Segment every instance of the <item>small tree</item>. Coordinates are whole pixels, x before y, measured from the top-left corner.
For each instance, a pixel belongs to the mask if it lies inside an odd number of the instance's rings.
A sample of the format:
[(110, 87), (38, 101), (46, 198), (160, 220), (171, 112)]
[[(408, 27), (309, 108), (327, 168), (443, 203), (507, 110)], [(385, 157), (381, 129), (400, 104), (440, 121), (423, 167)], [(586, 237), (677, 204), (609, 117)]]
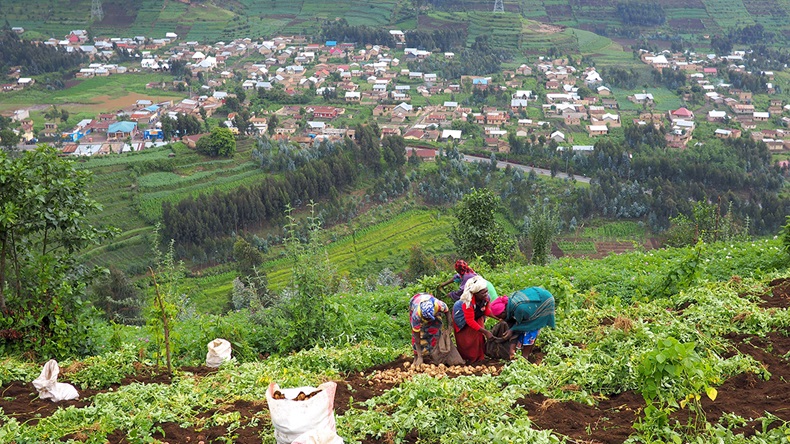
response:
[(94, 284), (91, 290), (94, 305), (104, 311), (105, 317), (109, 320), (125, 324), (141, 324), (141, 309), (144, 303), (140, 289), (134, 285), (123, 271), (114, 266), (110, 266), (108, 273)]
[(272, 114), (269, 118), (267, 122), (267, 132), (270, 137), (274, 134), (277, 127), (279, 123), (279, 119), (276, 114)]
[(301, 242), (295, 218), (290, 214), (292, 208), (288, 207), (286, 217), (288, 221), (286, 228), (288, 235), (285, 240), (287, 254), (293, 265), (293, 277), (283, 301), (277, 305), (278, 316), (287, 323), (278, 341), (279, 351), (290, 351), (312, 347), (328, 330), (326, 297), (332, 290), (334, 272), (319, 241), (315, 238), (320, 229), (320, 221), (314, 216), (315, 206), (311, 201), (311, 215), (308, 219), (309, 238), (306, 244)]
[(545, 265), (548, 261), (551, 243), (557, 234), (559, 230), (560, 219), (557, 211), (549, 203), (545, 198), (543, 204), (539, 206), (534, 206), (530, 209), (529, 214), (525, 221), (523, 232), (527, 235), (532, 249), (531, 262), (537, 265)]
[(472, 189), (455, 208), (455, 216), (457, 220), (453, 225), (450, 235), (451, 240), (455, 243), (458, 254), (464, 257), (472, 257), (479, 256), (492, 267), (505, 262), (509, 258), (515, 247), (515, 240), (505, 233), (504, 227), (494, 219), (500, 205), (500, 199), (488, 189)]
[(415, 281), (426, 275), (431, 275), (435, 274), (440, 270), (435, 260), (429, 257), (419, 245), (416, 245), (411, 247), (409, 257), (407, 264), (406, 279), (408, 281)]
[(168, 373), (172, 375), (172, 359), (173, 349), (171, 339), (171, 334), (175, 325), (177, 316), (181, 313), (185, 299), (182, 287), (185, 270), (184, 264), (175, 260), (174, 241), (171, 240), (167, 252), (162, 252), (159, 248), (159, 225), (154, 232), (153, 252), (154, 256), (154, 267), (149, 267), (149, 272), (152, 280), (153, 294), (149, 303), (146, 320), (157, 346), (157, 365), (160, 364), (163, 346)]
[(196, 145), (196, 150), (200, 153), (214, 157), (233, 157), (236, 150), (236, 141), (234, 136), (230, 129), (221, 125), (212, 129), (211, 134), (200, 139)]
[(10, 129), (2, 129), (0, 132), (0, 147), (4, 148), (7, 150), (12, 150), (20, 142), (21, 138), (17, 133)]

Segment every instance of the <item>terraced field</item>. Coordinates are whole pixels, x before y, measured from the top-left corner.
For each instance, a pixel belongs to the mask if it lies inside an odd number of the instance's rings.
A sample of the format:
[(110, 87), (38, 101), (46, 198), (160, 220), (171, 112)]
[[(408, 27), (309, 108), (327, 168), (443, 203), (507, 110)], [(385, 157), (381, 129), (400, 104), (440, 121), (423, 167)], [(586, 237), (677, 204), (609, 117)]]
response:
[[(103, 0), (104, 20), (94, 23), (90, 17), (91, 0), (32, 0), (25, 2), (13, 0), (0, 0), (0, 19), (7, 19), (12, 26), (21, 26), (29, 30), (32, 36), (46, 36), (61, 37), (73, 29), (91, 28), (95, 34), (162, 37), (165, 32), (173, 31), (190, 40), (212, 41), (243, 36), (261, 37), (279, 33), (311, 34), (318, 30), (322, 20), (343, 17), (351, 24), (405, 29), (415, 29), (419, 25), (411, 0), (354, 1), (348, 0), (329, 2), (313, 0), (236, 0), (225, 2), (206, 0), (189, 4), (173, 0)], [(530, 50), (545, 46), (545, 41), (523, 30), (519, 32), (520, 18), (598, 32), (608, 32), (623, 26), (616, 12), (616, 2), (605, 0), (547, 0), (540, 2), (524, 0), (508, 0), (504, 2), (505, 13), (493, 16), (493, 0), (468, 0), (450, 3), (443, 11), (429, 11), (429, 15), (444, 14), (454, 25), (469, 26), (471, 39), (485, 32), (497, 41), (514, 48)], [(725, 32), (736, 26), (759, 24), (781, 35), (790, 35), (790, 0), (667, 0), (662, 3), (668, 22), (657, 30), (671, 36), (698, 37)], [(570, 48), (565, 41), (552, 44)]]
[[(244, 156), (237, 156), (237, 160), (219, 160), (207, 161), (181, 144), (175, 144), (173, 148), (151, 149), (130, 155), (92, 158), (79, 165), (93, 172), (95, 180), (90, 190), (91, 195), (103, 206), (103, 211), (94, 217), (92, 223), (116, 226), (121, 233), (110, 243), (83, 253), (83, 259), (91, 263), (114, 264), (131, 271), (138, 271), (148, 263), (153, 226), (161, 218), (162, 201), (178, 201), (188, 196), (220, 190), (228, 190), (257, 181), (265, 174)], [(242, 145), (239, 149), (242, 153), (250, 148)]]
[[(347, 274), (353, 271), (356, 276), (376, 275), (379, 270), (388, 267), (392, 270), (399, 270), (407, 259), (410, 247), (419, 246), (432, 255), (440, 255), (451, 252), (452, 246), (447, 235), (454, 217), (439, 215), (436, 210), (412, 210), (400, 214), (390, 219), (357, 231), (328, 245), (327, 249), (328, 261), (342, 274)], [(282, 289), (291, 278), (291, 264), (285, 259), (267, 262), (263, 267), (267, 274), (270, 286), (276, 289)]]

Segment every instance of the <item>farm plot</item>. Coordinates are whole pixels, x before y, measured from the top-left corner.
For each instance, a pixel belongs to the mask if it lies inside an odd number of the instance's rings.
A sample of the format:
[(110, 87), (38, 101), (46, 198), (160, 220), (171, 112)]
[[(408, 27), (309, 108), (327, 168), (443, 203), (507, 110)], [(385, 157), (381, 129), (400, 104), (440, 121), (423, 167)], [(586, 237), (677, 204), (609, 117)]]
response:
[[(471, 443), (508, 442), (518, 437), (531, 442), (581, 442), (616, 443), (658, 435), (660, 442), (713, 442), (782, 442), (790, 432), (790, 383), (788, 313), (790, 305), (790, 278), (759, 280), (736, 277), (719, 281), (710, 273), (730, 261), (724, 255), (739, 252), (748, 256), (740, 265), (756, 260), (766, 250), (778, 251), (777, 243), (758, 252), (740, 244), (733, 250), (715, 246), (706, 250), (705, 281), (675, 295), (646, 299), (632, 290), (654, 284), (683, 253), (669, 251), (596, 261), (560, 261), (548, 267), (519, 267), (487, 273), (503, 292), (541, 281), (557, 296), (557, 329), (542, 331), (530, 360), (487, 361), (471, 366), (410, 366), (406, 309), (380, 318), (391, 330), (385, 345), (364, 341), (228, 363), (215, 370), (199, 366), (197, 357), (177, 369), (172, 377), (159, 374), (146, 356), (141, 328), (134, 331), (134, 342), (108, 353), (81, 361), (63, 360), (60, 381), (73, 383), (82, 393), (82, 399), (56, 404), (38, 399), (29, 382), (38, 375), (38, 364), (5, 357), (0, 363), (0, 436), (16, 442), (42, 442), (47, 440), (134, 443), (165, 439), (171, 442), (273, 442), (272, 426), (264, 395), (270, 381), (287, 388), (333, 380), (339, 385), (334, 401), (338, 433), (348, 442)], [(354, 304), (360, 321), (393, 301), (392, 291), (401, 292), (404, 301), (420, 287), (334, 295), (331, 304)], [(667, 426), (651, 426), (645, 401), (651, 381), (659, 381), (663, 399), (684, 400), (673, 407), (653, 403), (667, 414)], [(213, 332), (199, 330), (182, 337), (205, 353), (203, 337)], [(646, 364), (659, 355), (669, 372), (652, 374)], [(747, 266), (740, 269), (745, 275), (755, 271)], [(239, 327), (232, 335), (251, 333)], [(693, 378), (704, 383), (704, 387), (689, 383)]]
[(133, 94), (138, 94), (137, 98), (148, 98), (156, 100), (179, 97), (185, 97), (184, 93), (172, 92), (157, 90), (146, 90), (146, 84), (152, 82), (159, 82), (173, 78), (165, 74), (132, 74), (114, 75), (107, 77), (95, 77), (80, 81), (65, 89), (54, 91), (33, 88), (14, 92), (4, 95), (0, 110), (17, 105), (69, 105), (69, 111), (73, 111), (72, 106), (93, 112), (116, 111), (120, 105), (125, 106), (130, 103), (123, 99)]
[(561, 24), (571, 26), (576, 24), (574, 17), (572, 8), (566, 2), (550, 4), (548, 2), (544, 7), (551, 23)]
[(547, 21), (548, 19), (544, 6), (540, 2), (536, 2), (525, 0), (520, 1), (520, 8), (523, 16), (529, 19), (543, 21)]
[(469, 23), (467, 41), (469, 45), (479, 36), (484, 35), (489, 36), (495, 46), (516, 50), (520, 48), (520, 41), (522, 29), (522, 20), (518, 16), (507, 14), (496, 14), (492, 12), (480, 12), (474, 11), (468, 13)]
[[(679, 108), (682, 105), (680, 99), (677, 95), (665, 88), (645, 88), (644, 92), (652, 94), (654, 98), (655, 110), (663, 111), (667, 111)], [(638, 93), (643, 92), (643, 90), (637, 90), (629, 91), (613, 88), (612, 91), (617, 100), (621, 110), (636, 111), (642, 110), (642, 106), (633, 102), (628, 100), (628, 96)]]
[(742, 1), (722, 0), (705, 0), (705, 6), (710, 17), (724, 30), (731, 29), (737, 26), (752, 25), (754, 24), (747, 9)]
[(563, 51), (578, 51), (578, 45), (577, 38), (568, 30), (560, 26), (549, 25), (529, 20), (525, 20), (523, 23), (521, 38), (521, 47), (524, 52), (531, 54), (545, 54), (546, 48), (555, 47)]
[[(367, 227), (328, 245), (327, 249), (328, 259), (337, 270), (342, 273), (353, 272), (356, 276), (366, 272), (375, 273), (388, 266), (392, 271), (401, 269), (410, 248), (417, 245), (437, 256), (451, 251), (450, 240), (442, 235), (450, 230), (451, 217), (437, 218), (436, 213), (432, 211), (411, 210), (401, 214), (384, 222)], [(284, 287), (291, 277), (291, 264), (282, 259), (263, 264), (272, 288), (280, 289)], [(436, 239), (446, 239), (438, 244)], [(359, 258), (365, 258), (363, 263)]]

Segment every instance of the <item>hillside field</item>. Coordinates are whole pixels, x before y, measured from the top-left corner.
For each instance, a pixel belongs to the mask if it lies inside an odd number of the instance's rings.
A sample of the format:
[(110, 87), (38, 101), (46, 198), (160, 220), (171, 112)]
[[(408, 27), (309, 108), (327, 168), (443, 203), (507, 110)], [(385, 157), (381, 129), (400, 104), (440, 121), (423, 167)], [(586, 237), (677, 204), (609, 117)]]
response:
[[(224, 317), (194, 315), (179, 319), (175, 327), (176, 369), (171, 377), (157, 367), (148, 329), (136, 327), (96, 330), (92, 338), (108, 351), (92, 358), (62, 358), (59, 381), (75, 384), (81, 399), (57, 404), (38, 399), (30, 382), (39, 374), (41, 362), (15, 357), (0, 357), (0, 442), (201, 442), (274, 443), (273, 428), (265, 393), (271, 381), (283, 387), (314, 386), (329, 380), (338, 383), (334, 403), (338, 434), (348, 443), (395, 442), (437, 444), (626, 442), (715, 442), (736, 444), (784, 442), (790, 433), (789, 393), (790, 277), (787, 273), (788, 256), (777, 240), (770, 240), (629, 253), (598, 260), (562, 259), (544, 267), (509, 264), (495, 271), (473, 262), (502, 294), (537, 284), (551, 291), (557, 301), (556, 329), (542, 329), (530, 359), (488, 359), (475, 365), (410, 367), (408, 296), (429, 290), (446, 276), (432, 276), (405, 288), (347, 289), (325, 299), (328, 318), (324, 328), (343, 332), (320, 346), (290, 354), (259, 357), (249, 348), (261, 331), (244, 310)], [(206, 343), (220, 334), (232, 342), (234, 359), (213, 370), (204, 366)], [(692, 280), (677, 279), (690, 266), (697, 271)], [(674, 282), (674, 290), (665, 292), (665, 283)], [(623, 226), (619, 234), (638, 234)]]

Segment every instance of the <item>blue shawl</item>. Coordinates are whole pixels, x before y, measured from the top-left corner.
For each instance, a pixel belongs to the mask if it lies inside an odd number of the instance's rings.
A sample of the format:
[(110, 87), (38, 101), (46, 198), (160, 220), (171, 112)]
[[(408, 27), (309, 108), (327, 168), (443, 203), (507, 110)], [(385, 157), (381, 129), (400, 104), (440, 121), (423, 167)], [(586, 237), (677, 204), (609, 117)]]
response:
[(514, 292), (509, 298), (506, 310), (506, 319), (508, 323), (512, 325), (511, 330), (518, 332), (527, 332), (537, 330), (547, 326), (555, 329), (555, 301), (551, 293), (544, 289), (539, 287), (530, 287), (528, 288)]

